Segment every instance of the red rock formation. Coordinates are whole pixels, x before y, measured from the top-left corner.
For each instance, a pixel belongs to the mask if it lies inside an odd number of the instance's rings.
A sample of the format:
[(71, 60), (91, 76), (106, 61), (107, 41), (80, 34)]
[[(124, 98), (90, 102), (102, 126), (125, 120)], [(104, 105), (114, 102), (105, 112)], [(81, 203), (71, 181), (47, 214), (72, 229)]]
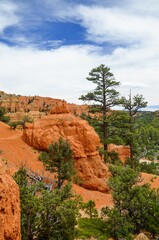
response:
[[(41, 118), (47, 114), (44, 113), (48, 113), (48, 112), (55, 107), (55, 108), (60, 105), (64, 102), (66, 103), (65, 101), (58, 99), (54, 99), (49, 97), (31, 96), (24, 96), (12, 94), (8, 94), (2, 91), (0, 91), (0, 106), (2, 106), (6, 108), (9, 112), (9, 114), (8, 114), (12, 121), (16, 121), (22, 119), (23, 116), (27, 114), (32, 118), (35, 119)], [(85, 105), (68, 104), (67, 107), (73, 114), (76, 114), (81, 115), (83, 111), (84, 113), (88, 112), (88, 107), (89, 106)]]
[(59, 99), (55, 99), (47, 97), (33, 96), (24, 96), (12, 94), (8, 94), (1, 91), (0, 92), (0, 106), (1, 106), (5, 107), (8, 111), (14, 113), (19, 112), (23, 112), (27, 113), (31, 111), (37, 111), (39, 112), (50, 111), (50, 109), (58, 103), (60, 103), (63, 101)]
[[(65, 103), (58, 107), (58, 114), (55, 113), (55, 108), (50, 112), (54, 113), (47, 116), (39, 120), (32, 124), (27, 123), (25, 129), (23, 133), (23, 140), (30, 145), (40, 150), (47, 150), (49, 145), (56, 141), (61, 137), (69, 141), (71, 145), (73, 151), (77, 173), (80, 179), (83, 186), (89, 189), (102, 191), (103, 192), (107, 192), (106, 180), (108, 176), (107, 169), (106, 165), (104, 164), (99, 155), (98, 150), (100, 142), (98, 136), (94, 130), (86, 121), (76, 117), (70, 113), (66, 113), (67, 107)], [(62, 115), (62, 108), (64, 113)], [(60, 110), (61, 113), (59, 113), (59, 108)]]
[(60, 103), (56, 103), (55, 107), (52, 108), (50, 112), (50, 114), (58, 114), (69, 113), (69, 109), (67, 104), (66, 101), (63, 100), (61, 104), (61, 101)]
[(21, 239), (20, 234), (20, 209), (19, 192), (18, 187), (13, 179), (7, 174), (5, 172), (1, 164), (0, 166), (0, 240), (19, 240)]
[(83, 113), (88, 113), (89, 109), (89, 105), (83, 104), (83, 105), (69, 104), (71, 103), (68, 104), (70, 112), (75, 115), (81, 115)]
[(113, 144), (109, 144), (108, 149), (109, 153), (110, 151), (114, 151), (118, 153), (119, 155), (119, 157), (123, 163), (125, 162), (128, 157), (130, 157), (130, 150), (129, 146), (117, 145)]

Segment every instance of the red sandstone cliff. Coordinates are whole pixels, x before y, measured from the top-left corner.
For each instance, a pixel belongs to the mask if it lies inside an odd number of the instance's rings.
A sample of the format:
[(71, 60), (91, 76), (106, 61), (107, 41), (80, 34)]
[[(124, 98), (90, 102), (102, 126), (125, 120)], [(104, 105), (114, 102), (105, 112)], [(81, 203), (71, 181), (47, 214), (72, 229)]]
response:
[[(9, 113), (8, 115), (9, 115), (12, 121), (16, 121), (22, 119), (24, 115), (28, 114), (31, 118), (36, 119), (42, 118), (44, 116), (54, 107), (55, 107), (60, 104), (62, 104), (63, 100), (50, 98), (50, 97), (30, 96), (24, 96), (12, 94), (8, 94), (2, 91), (0, 91), (0, 107), (5, 107)], [(74, 104), (68, 104), (69, 108), (69, 110), (71, 113), (80, 115), (83, 112), (87, 112), (88, 110), (88, 106), (86, 105), (79, 105), (81, 106)]]
[(59, 137), (66, 139), (70, 142), (73, 152), (75, 161), (75, 165), (77, 170), (77, 174), (82, 182), (82, 186), (89, 189), (102, 191), (107, 192), (106, 180), (108, 177), (107, 167), (106, 166), (101, 159), (99, 155), (98, 150), (100, 142), (98, 136), (94, 130), (86, 121), (79, 118), (69, 113), (69, 108), (65, 101), (61, 103), (63, 104), (59, 104), (52, 109), (49, 115), (39, 120), (32, 124), (26, 124), (26, 127), (23, 133), (23, 140), (30, 145), (40, 150), (47, 150), (49, 145), (53, 143), (59, 139)]
[(0, 167), (0, 240), (19, 240), (21, 239), (20, 234), (20, 207), (19, 192), (18, 187), (14, 180), (13, 181), (12, 177), (5, 173), (4, 169), (3, 168), (1, 164)]

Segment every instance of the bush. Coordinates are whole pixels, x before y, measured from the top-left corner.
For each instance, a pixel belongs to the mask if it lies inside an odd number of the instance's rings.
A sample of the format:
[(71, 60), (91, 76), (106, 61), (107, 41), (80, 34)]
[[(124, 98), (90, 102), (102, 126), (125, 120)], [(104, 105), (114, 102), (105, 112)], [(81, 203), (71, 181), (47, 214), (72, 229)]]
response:
[(91, 237), (94, 237), (99, 239), (100, 240), (106, 240), (107, 238), (107, 234), (105, 232), (105, 223), (102, 219), (98, 218), (91, 218), (93, 219), (87, 218), (82, 218), (78, 220), (78, 237), (81, 239), (87, 239)]
[(3, 123), (8, 123), (10, 121), (10, 117), (9, 116), (5, 116), (5, 115), (7, 112), (6, 108), (2, 107), (0, 107), (0, 121), (5, 122)]
[(24, 116), (22, 120), (18, 121), (10, 122), (9, 125), (11, 128), (15, 130), (18, 125), (22, 126), (23, 130), (25, 127), (25, 123), (27, 122), (32, 123), (33, 121), (30, 117), (26, 115), (27, 116)]

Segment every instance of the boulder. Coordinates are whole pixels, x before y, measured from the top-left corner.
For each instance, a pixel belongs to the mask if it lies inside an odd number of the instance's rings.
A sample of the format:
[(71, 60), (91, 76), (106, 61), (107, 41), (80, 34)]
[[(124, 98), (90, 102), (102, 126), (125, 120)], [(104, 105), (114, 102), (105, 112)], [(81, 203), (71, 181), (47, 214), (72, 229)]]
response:
[(67, 112), (67, 106), (64, 101), (62, 104), (55, 107), (50, 112), (53, 114), (48, 115), (32, 124), (27, 123), (24, 130), (23, 135), (23, 140), (28, 144), (40, 150), (47, 150), (50, 144), (52, 144), (56, 141), (61, 137), (66, 140), (68, 140), (72, 148), (78, 177), (83, 187), (93, 190), (98, 190), (104, 192), (108, 192), (108, 188), (106, 185), (106, 180), (108, 177), (108, 173), (107, 166), (105, 165), (98, 152), (98, 149), (100, 145), (100, 141), (98, 136), (92, 127), (86, 121), (71, 114)]
[(0, 167), (0, 240), (7, 240), (5, 239), (12, 240), (19, 240), (21, 239), (20, 230), (20, 207), (19, 192), (18, 187), (14, 180), (5, 172), (1, 164)]

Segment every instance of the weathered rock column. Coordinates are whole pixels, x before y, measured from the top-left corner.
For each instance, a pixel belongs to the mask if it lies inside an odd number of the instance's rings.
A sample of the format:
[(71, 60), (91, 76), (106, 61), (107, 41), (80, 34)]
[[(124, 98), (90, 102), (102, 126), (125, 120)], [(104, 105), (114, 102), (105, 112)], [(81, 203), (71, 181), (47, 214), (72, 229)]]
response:
[(82, 186), (88, 189), (94, 190), (98, 190), (102, 192), (108, 192), (109, 190), (106, 184), (106, 180), (108, 179), (108, 171), (107, 167), (102, 160), (99, 154), (98, 149), (100, 145), (100, 141), (99, 137), (95, 131), (88, 123), (88, 122), (77, 117), (70, 113), (68, 107), (67, 103), (63, 100), (62, 104), (57, 104), (50, 112), (50, 114), (41, 119), (36, 121), (32, 124), (27, 123), (23, 132), (23, 140), (28, 144), (40, 150), (47, 150), (50, 144), (52, 144), (56, 141), (61, 137), (65, 140), (68, 140), (71, 146), (73, 153), (77, 175), (78, 176)]
[(0, 167), (0, 240), (19, 240), (21, 239), (20, 228), (20, 205), (19, 190), (17, 185), (10, 175), (7, 174), (4, 170), (1, 164)]

